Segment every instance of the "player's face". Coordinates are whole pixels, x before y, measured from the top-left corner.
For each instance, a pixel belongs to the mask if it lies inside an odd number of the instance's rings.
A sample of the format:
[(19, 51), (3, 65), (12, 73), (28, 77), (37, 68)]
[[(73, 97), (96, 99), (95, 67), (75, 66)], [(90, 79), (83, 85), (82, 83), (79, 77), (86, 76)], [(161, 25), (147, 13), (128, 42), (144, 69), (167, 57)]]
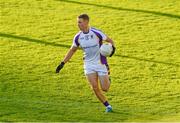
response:
[(78, 18), (77, 20), (79, 29), (82, 30), (83, 30), (87, 28), (88, 28), (88, 20), (85, 20), (81, 18)]

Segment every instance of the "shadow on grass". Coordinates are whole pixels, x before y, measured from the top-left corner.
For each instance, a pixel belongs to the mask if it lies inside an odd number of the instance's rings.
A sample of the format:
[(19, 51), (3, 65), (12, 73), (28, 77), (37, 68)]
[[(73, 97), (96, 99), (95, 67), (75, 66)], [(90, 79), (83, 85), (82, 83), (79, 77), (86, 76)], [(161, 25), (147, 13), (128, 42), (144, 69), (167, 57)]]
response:
[[(0, 37), (9, 38), (17, 39), (25, 41), (38, 43), (47, 45), (59, 47), (70, 48), (70, 45), (60, 44), (53, 43), (47, 42), (41, 41), (43, 40), (34, 39), (26, 37), (22, 36), (24, 37), (20, 36), (12, 35), (13, 34), (0, 33)], [(141, 58), (131, 56), (119, 55), (118, 54), (114, 56), (120, 57), (132, 59), (142, 61), (157, 63), (161, 64), (170, 65), (178, 67), (180, 67), (180, 65), (176, 64), (170, 63), (159, 61), (152, 60)]]
[(180, 19), (180, 15), (171, 14), (167, 13), (160, 12), (147, 10), (136, 9), (132, 9), (119, 7), (115, 7), (104, 5), (97, 4), (91, 3), (87, 3), (75, 1), (67, 0), (55, 0), (57, 1), (71, 3), (83, 5), (95, 6), (96, 7), (101, 7), (115, 10), (126, 11), (136, 12), (141, 13), (145, 13), (152, 14), (160, 16), (164, 16), (173, 18)]
[(132, 59), (141, 61), (150, 62), (162, 64), (169, 65), (173, 66), (180, 67), (180, 65), (172, 63), (162, 62), (163, 61), (158, 61), (147, 59), (135, 57), (131, 56), (119, 55), (114, 55), (116, 56), (124, 58)]
[(48, 42), (43, 41), (38, 39), (34, 39), (22, 36), (18, 36), (4, 33), (0, 33), (0, 37), (10, 38), (17, 39), (25, 41), (33, 42), (46, 45), (54, 46), (59, 47), (70, 48), (71, 46), (70, 45), (60, 44)]

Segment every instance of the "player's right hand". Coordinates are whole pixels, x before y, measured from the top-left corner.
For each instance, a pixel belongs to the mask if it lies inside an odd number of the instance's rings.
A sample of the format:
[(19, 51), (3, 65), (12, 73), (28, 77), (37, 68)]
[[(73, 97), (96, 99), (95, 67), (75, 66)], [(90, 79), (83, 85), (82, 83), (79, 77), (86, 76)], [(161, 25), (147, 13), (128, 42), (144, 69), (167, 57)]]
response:
[(56, 69), (56, 73), (59, 73), (62, 68), (64, 67), (65, 63), (63, 62), (61, 62)]

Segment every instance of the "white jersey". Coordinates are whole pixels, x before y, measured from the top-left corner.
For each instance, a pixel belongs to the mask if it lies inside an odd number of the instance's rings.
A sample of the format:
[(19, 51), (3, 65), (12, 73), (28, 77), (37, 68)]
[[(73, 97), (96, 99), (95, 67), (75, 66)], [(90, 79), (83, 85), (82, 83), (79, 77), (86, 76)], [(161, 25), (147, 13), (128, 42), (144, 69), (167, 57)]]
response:
[(99, 63), (103, 64), (107, 64), (107, 62), (106, 57), (105, 57), (101, 55), (99, 50), (101, 45), (102, 45), (102, 41), (107, 39), (107, 36), (101, 31), (94, 28), (90, 28), (88, 33), (84, 33), (81, 31), (75, 35), (74, 39), (73, 40), (73, 44), (72, 46), (76, 47), (80, 46), (83, 49), (84, 53), (84, 60), (85, 64), (90, 63), (95, 64), (99, 64)]

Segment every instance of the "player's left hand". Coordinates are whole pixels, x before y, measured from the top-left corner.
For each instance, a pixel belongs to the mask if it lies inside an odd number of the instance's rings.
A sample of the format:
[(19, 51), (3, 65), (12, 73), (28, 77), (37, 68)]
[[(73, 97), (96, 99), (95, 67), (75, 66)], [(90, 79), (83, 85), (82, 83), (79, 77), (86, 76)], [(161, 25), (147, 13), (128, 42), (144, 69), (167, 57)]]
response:
[(113, 48), (111, 55), (110, 53), (110, 58), (115, 52), (116, 48), (112, 45), (112, 49)]
[(59, 73), (62, 68), (64, 67), (65, 63), (63, 62), (62, 61), (60, 65), (58, 65), (58, 67), (56, 69), (56, 73)]

